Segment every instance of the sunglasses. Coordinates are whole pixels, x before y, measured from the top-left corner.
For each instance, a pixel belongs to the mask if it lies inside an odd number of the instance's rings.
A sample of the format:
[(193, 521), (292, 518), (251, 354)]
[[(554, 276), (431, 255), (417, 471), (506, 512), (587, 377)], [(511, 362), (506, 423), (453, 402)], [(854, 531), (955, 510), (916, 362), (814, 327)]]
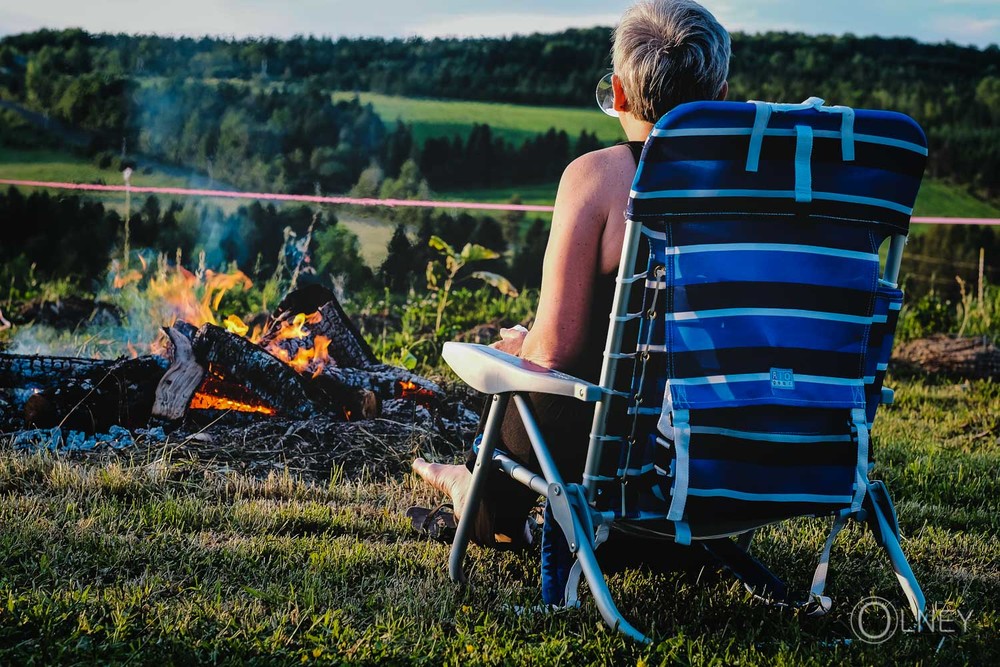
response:
[(602, 112), (611, 117), (619, 117), (619, 113), (614, 108), (614, 91), (612, 81), (613, 73), (609, 72), (600, 79), (598, 83), (595, 91), (597, 103)]

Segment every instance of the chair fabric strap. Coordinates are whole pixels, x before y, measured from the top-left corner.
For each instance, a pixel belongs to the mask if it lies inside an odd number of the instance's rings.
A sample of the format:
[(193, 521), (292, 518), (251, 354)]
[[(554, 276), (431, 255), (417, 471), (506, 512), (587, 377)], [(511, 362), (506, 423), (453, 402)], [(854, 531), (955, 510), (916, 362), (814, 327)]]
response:
[[(817, 97), (811, 97), (800, 104), (776, 104), (753, 100), (749, 102), (755, 106), (755, 117), (750, 139), (745, 171), (757, 173), (764, 135), (773, 112), (799, 111), (814, 108), (817, 112), (841, 114), (841, 152), (843, 161), (853, 161), (855, 157), (855, 141), (854, 128), (855, 112), (853, 108), (840, 105), (824, 106), (824, 100)], [(796, 201), (810, 201), (798, 199), (797, 193)]]
[(756, 106), (755, 118), (750, 140), (745, 170), (748, 172), (758, 172), (759, 160), (764, 136), (771, 114), (772, 106), (766, 102), (756, 101), (750, 101)]
[(807, 613), (811, 616), (822, 616), (829, 612), (832, 607), (832, 599), (824, 595), (828, 576), (830, 556), (835, 539), (844, 526), (847, 520), (852, 514), (848, 508), (840, 511), (835, 517), (830, 531), (826, 541), (813, 577), (807, 604)]
[(830, 113), (837, 113), (841, 114), (841, 131), (842, 159), (845, 161), (853, 161), (855, 158), (855, 148), (854, 125), (855, 113), (853, 108), (839, 105), (828, 107), (820, 106), (816, 109), (821, 112)]
[(857, 461), (855, 475), (855, 493), (852, 501), (851, 512), (856, 513), (860, 511), (869, 485), (868, 475), (869, 439), (866, 410), (861, 408), (851, 410), (851, 418), (856, 432), (857, 442)]
[[(690, 414), (688, 410), (674, 410), (673, 415), (673, 428), (675, 453), (674, 468), (674, 482), (672, 488), (672, 497), (666, 519), (677, 522), (682, 521), (688, 493), (689, 477), (689, 452), (691, 435)], [(662, 416), (658, 426), (665, 434)]]
[(732, 539), (723, 538), (700, 541), (701, 546), (706, 550), (732, 573), (754, 595), (782, 604), (791, 604), (789, 590), (785, 583), (745, 549)]
[(811, 127), (807, 125), (796, 125), (796, 147), (794, 165), (795, 184), (794, 189), (796, 202), (812, 202), (812, 184), (811, 161), (813, 146), (813, 132)]
[(898, 581), (908, 601), (912, 613), (918, 624), (923, 621), (926, 601), (918, 582), (902, 550), (899, 540), (899, 530), (894, 507), (885, 485), (881, 480), (869, 484), (869, 492), (866, 497), (865, 506), (868, 524), (876, 540), (885, 550)]

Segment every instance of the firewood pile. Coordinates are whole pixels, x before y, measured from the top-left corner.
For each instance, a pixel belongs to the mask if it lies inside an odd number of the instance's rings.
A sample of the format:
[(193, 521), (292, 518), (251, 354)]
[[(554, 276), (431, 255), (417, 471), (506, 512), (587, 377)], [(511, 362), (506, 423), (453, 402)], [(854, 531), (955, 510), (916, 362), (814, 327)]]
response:
[(312, 285), (289, 294), (252, 337), (242, 323), (196, 327), (179, 320), (164, 331), (169, 342), (166, 354), (107, 360), (29, 355), (0, 354), (0, 432), (14, 437), (15, 445), (63, 449), (90, 450), (93, 442), (146, 442), (152, 447), (171, 442), (252, 471), (280, 460), (296, 469), (325, 469), (352, 462), (374, 464), (380, 456), (400, 465), (415, 449), (459, 444), (475, 426), (475, 415), (429, 380), (399, 367), (379, 363), (330, 290)]

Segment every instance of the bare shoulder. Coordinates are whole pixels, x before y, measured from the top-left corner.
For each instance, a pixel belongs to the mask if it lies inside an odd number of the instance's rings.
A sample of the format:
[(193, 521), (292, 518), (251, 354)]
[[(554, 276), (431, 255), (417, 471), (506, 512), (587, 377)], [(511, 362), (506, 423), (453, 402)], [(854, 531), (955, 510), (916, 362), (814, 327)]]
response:
[(582, 154), (569, 164), (563, 174), (563, 180), (571, 179), (576, 182), (598, 181), (605, 186), (610, 185), (621, 179), (626, 178), (630, 182), (635, 172), (635, 163), (630, 149), (624, 145), (617, 145)]
[(627, 197), (629, 189), (635, 173), (635, 163), (631, 152), (627, 146), (617, 145), (587, 153), (578, 157), (567, 166), (561, 178), (556, 204), (557, 208), (564, 207), (585, 207), (598, 216), (607, 215), (608, 210), (620, 208), (623, 197)]

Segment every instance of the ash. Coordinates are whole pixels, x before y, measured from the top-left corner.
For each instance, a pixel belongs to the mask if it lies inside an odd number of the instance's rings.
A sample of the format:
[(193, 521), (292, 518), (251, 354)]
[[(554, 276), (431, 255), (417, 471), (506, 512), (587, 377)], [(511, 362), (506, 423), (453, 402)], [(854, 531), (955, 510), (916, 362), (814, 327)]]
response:
[(219, 472), (231, 471), (262, 478), (274, 472), (286, 472), (312, 481), (325, 482), (336, 476), (355, 478), (365, 474), (397, 476), (407, 470), (413, 457), (430, 454), (439, 458), (459, 455), (472, 440), (479, 420), (477, 414), (456, 399), (440, 410), (432, 410), (405, 398), (384, 401), (380, 418), (346, 422), (338, 418), (315, 418), (307, 420), (247, 418), (242, 414), (221, 412), (203, 425), (187, 420), (181, 423), (129, 430), (115, 425), (106, 432), (91, 435), (63, 428), (21, 430), (0, 434), (0, 445), (25, 453), (44, 453), (97, 465), (120, 459), (131, 464), (168, 461), (172, 464), (195, 464)]

